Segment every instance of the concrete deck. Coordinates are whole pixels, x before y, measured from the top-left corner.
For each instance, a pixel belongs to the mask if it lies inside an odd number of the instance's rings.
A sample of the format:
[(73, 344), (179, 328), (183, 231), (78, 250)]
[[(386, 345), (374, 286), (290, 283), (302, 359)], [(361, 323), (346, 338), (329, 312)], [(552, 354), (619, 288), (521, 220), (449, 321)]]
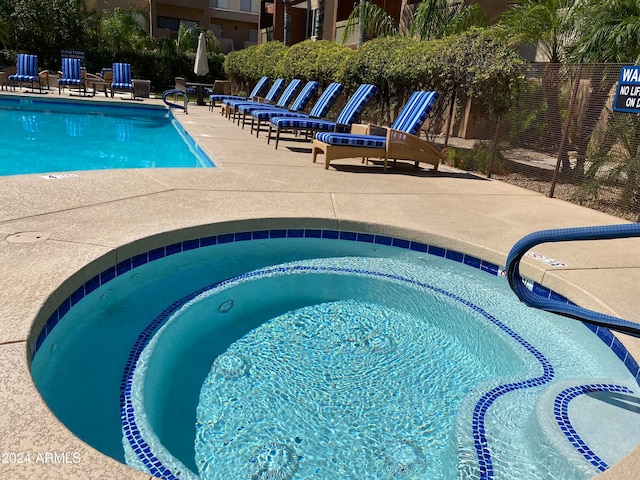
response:
[[(299, 225), (386, 233), (451, 248), (503, 265), (510, 247), (522, 236), (539, 229), (626, 223), (617, 218), (512, 186), (442, 166), (439, 172), (416, 170), (409, 164), (383, 174), (381, 166), (362, 166), (358, 159), (336, 161), (329, 170), (311, 162), (310, 144), (283, 137), (278, 150), (266, 145), (265, 133), (256, 138), (207, 108), (189, 104), (189, 114), (175, 113), (178, 119), (218, 165), (213, 169), (147, 169), (75, 172), (78, 176), (48, 180), (39, 175), (0, 176), (0, 389), (0, 429), (0, 479), (137, 479), (150, 478), (105, 456), (76, 438), (55, 418), (39, 396), (29, 373), (28, 350), (49, 312), (39, 310), (64, 298), (103, 265), (173, 240), (237, 230), (239, 221), (252, 221), (251, 228)], [(543, 245), (535, 250), (568, 265), (559, 269), (527, 258), (522, 273), (584, 306), (640, 322), (640, 242), (633, 240)], [(603, 480), (634, 478), (640, 468), (640, 448), (599, 477)], [(618, 336), (636, 359), (640, 359), (640, 340)], [(4, 453), (31, 452), (30, 462), (5, 462)]]

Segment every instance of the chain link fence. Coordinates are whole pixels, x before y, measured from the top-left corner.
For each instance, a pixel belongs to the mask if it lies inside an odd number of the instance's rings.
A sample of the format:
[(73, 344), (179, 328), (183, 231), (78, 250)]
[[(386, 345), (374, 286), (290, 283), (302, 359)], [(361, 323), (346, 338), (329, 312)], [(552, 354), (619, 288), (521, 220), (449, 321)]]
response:
[(480, 172), (490, 177), (514, 184), (636, 222), (640, 220), (640, 114), (613, 111), (612, 107), (622, 64), (590, 64), (570, 65), (533, 63), (523, 68), (518, 95), (509, 110), (497, 118), (493, 118), (480, 111), (476, 112), (470, 102), (459, 101), (450, 135), (439, 135), (436, 142), (444, 146), (448, 163), (466, 170)]

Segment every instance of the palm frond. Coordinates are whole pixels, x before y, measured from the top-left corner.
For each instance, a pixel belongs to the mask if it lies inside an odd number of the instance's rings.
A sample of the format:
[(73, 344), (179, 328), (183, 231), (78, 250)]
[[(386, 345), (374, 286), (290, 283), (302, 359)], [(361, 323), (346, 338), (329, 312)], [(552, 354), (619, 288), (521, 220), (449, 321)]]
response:
[(365, 2), (357, 5), (349, 16), (344, 30), (342, 42), (343, 44), (347, 42), (349, 36), (359, 31), (361, 23), (364, 29), (364, 34), (370, 38), (397, 35), (399, 28), (395, 20), (384, 10), (378, 6), (370, 2)]

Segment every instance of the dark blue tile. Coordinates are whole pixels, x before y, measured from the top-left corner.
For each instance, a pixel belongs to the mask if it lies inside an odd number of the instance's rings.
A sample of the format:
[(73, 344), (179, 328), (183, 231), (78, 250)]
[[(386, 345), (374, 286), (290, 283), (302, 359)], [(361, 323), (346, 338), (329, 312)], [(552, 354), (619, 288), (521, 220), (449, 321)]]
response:
[(85, 295), (84, 290), (84, 285), (83, 285), (77, 289), (72, 293), (70, 297), (71, 305), (72, 306), (76, 305)]
[(62, 319), (70, 309), (71, 307), (70, 299), (68, 298), (62, 302), (58, 308), (58, 319)]
[(165, 255), (168, 256), (176, 254), (181, 252), (182, 250), (182, 243), (181, 242), (177, 243), (176, 243), (169, 245), (168, 244), (165, 248)]
[(481, 267), (481, 260), (475, 257), (468, 255), (464, 255), (464, 258), (463, 263), (474, 268), (480, 269)]
[(115, 267), (111, 267), (101, 272), (100, 277), (100, 281), (102, 286), (103, 285), (109, 281), (114, 279), (116, 275), (116, 271)]
[(131, 270), (131, 258), (124, 260), (116, 265), (116, 274), (119, 276)]
[(426, 244), (418, 242), (413, 242), (412, 240), (411, 244), (410, 249), (415, 251), (422, 252), (427, 252), (429, 246)]
[(393, 240), (392, 245), (395, 247), (407, 249), (409, 248), (410, 242), (406, 240), (397, 238), (393, 238)]
[(488, 262), (483, 260), (481, 263), (481, 270), (491, 274), (494, 275), (498, 275), (499, 270), (498, 266), (490, 262)]
[(99, 275), (96, 275), (96, 276), (86, 282), (84, 286), (85, 290), (85, 295), (89, 294), (95, 290), (100, 286), (100, 279)]
[(39, 350), (47, 335), (46, 330), (44, 327), (40, 332), (38, 337), (36, 341), (35, 350), (36, 353)]
[(344, 231), (340, 231), (339, 236), (339, 238), (343, 240), (356, 241), (357, 239), (357, 233), (353, 232)]
[(630, 355), (629, 354), (624, 362), (631, 374), (635, 377), (637, 376), (640, 371), (639, 365), (638, 364), (634, 358)]
[(270, 230), (270, 238), (286, 238), (287, 234), (287, 231), (283, 229), (276, 229), (274, 230)]
[(445, 257), (446, 251), (444, 248), (438, 247), (433, 245), (429, 245), (428, 252), (430, 254), (440, 257)]
[(391, 246), (393, 241), (394, 240), (390, 237), (381, 235), (375, 235), (374, 243), (379, 244)]
[(611, 346), (611, 348), (621, 361), (624, 361), (628, 353), (626, 349), (622, 343), (616, 338), (614, 338), (613, 343)]
[(445, 258), (461, 263), (463, 260), (464, 255), (462, 253), (452, 250), (447, 250), (446, 255), (445, 253)]
[(183, 251), (186, 251), (196, 249), (200, 247), (200, 240), (198, 239), (191, 239), (193, 240), (188, 240), (183, 242)]
[(328, 230), (322, 230), (322, 238), (331, 239), (338, 239), (339, 237), (339, 232), (335, 230), (326, 229)]
[(267, 230), (263, 230), (259, 231), (254, 231), (252, 234), (254, 240), (267, 239), (269, 238), (269, 231)]
[(287, 238), (303, 238), (305, 233), (304, 229), (291, 229), (287, 230)]
[(305, 238), (321, 238), (322, 234), (322, 231), (318, 229), (305, 229)]
[(148, 261), (150, 262), (164, 257), (165, 255), (165, 249), (164, 247), (160, 247), (152, 250), (148, 252)]
[(235, 241), (248, 241), (252, 239), (252, 235), (251, 232), (238, 232), (240, 233), (235, 233)]
[(47, 335), (52, 332), (55, 327), (58, 323), (59, 322), (58, 311), (55, 311), (49, 318), (46, 323), (46, 329)]
[(598, 337), (601, 338), (603, 342), (609, 346), (611, 346), (613, 341), (614, 337), (613, 333), (608, 329), (603, 327), (599, 327), (597, 333)]
[(132, 268), (135, 268), (145, 264), (148, 262), (148, 256), (146, 252), (145, 253), (134, 256), (131, 261), (132, 261)]
[(218, 239), (216, 235), (211, 236), (203, 237), (200, 239), (200, 243), (201, 247), (216, 245)]
[(357, 242), (373, 243), (374, 239), (374, 235), (365, 233), (358, 233), (357, 236)]

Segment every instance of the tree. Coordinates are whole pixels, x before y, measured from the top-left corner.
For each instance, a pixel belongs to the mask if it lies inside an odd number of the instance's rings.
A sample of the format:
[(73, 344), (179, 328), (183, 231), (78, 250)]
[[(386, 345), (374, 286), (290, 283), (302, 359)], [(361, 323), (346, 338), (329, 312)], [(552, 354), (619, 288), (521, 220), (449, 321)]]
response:
[(559, 63), (564, 60), (566, 49), (573, 38), (575, 15), (574, 17), (575, 0), (516, 0), (514, 4), (504, 12), (497, 28), (505, 34), (514, 46), (524, 44), (539, 48), (548, 59), (549, 63)]
[(30, 52), (38, 55), (40, 67), (59, 68), (60, 64), (60, 49), (83, 49), (86, 42), (89, 16), (83, 0), (16, 0), (13, 4), (13, 9), (8, 20), (9, 30), (13, 33), (9, 42), (10, 47)]
[(577, 11), (576, 20), (577, 37), (574, 43), (569, 49), (569, 56), (573, 61), (584, 62), (640, 63), (640, 3), (635, 0), (619, 0), (603, 2), (599, 1), (589, 0), (580, 4)]
[(486, 14), (482, 8), (477, 4), (473, 4), (463, 7), (461, 2), (451, 4), (445, 0), (423, 0), (416, 10), (414, 18), (410, 28), (410, 34), (418, 37), (423, 40), (427, 40), (441, 38), (461, 33), (473, 27), (486, 27), (487, 23)]
[[(577, 151), (576, 174), (595, 182), (597, 170), (601, 168), (611, 171), (610, 178), (620, 174), (627, 179), (624, 192), (625, 198), (634, 197), (634, 212), (640, 212), (640, 197), (636, 183), (640, 177), (640, 157), (637, 145), (628, 140), (638, 134), (637, 119), (627, 115), (620, 118), (608, 117), (607, 133), (601, 141), (597, 140), (595, 150), (591, 144), (594, 130), (608, 99), (612, 86), (617, 81), (618, 65), (605, 66), (601, 68), (593, 68), (590, 73), (591, 87), (590, 96), (580, 129), (574, 135), (574, 143)], [(604, 2), (589, 0), (579, 4), (576, 17), (576, 40), (568, 49), (568, 58), (573, 61), (587, 63), (640, 63), (640, 3), (634, 0), (619, 0)], [(591, 158), (592, 166), (584, 173), (588, 151), (595, 151)], [(624, 154), (609, 155), (609, 151), (615, 143)]]
[[(486, 27), (486, 15), (484, 11), (479, 5), (475, 4), (463, 7), (462, 2), (450, 4), (445, 0), (423, 0), (416, 9), (413, 20), (409, 29), (409, 35), (424, 40), (436, 39), (460, 33), (474, 26), (481, 27)], [(392, 16), (375, 4), (361, 1), (352, 12), (348, 18), (343, 37), (343, 44), (357, 27), (367, 38), (373, 38), (400, 34), (400, 27)]]
[(125, 50), (133, 50), (146, 46), (148, 42), (148, 35), (146, 31), (140, 24), (136, 18), (141, 13), (131, 9), (124, 9), (117, 6), (112, 12), (105, 14), (100, 23), (102, 36), (105, 43), (114, 53), (118, 54)]
[[(563, 134), (563, 124), (559, 105), (560, 64), (565, 58), (566, 49), (574, 37), (574, 16), (575, 0), (516, 0), (515, 4), (505, 11), (497, 29), (507, 36), (513, 46), (524, 44), (539, 48), (548, 59), (549, 63), (542, 78), (542, 86), (547, 105), (547, 121), (549, 128), (550, 142), (551, 146), (559, 147)], [(567, 144), (560, 153), (563, 173), (571, 170), (568, 154)]]
[(8, 43), (10, 38), (9, 31), (9, 22), (3, 18), (0, 18), (0, 46), (4, 46)]

